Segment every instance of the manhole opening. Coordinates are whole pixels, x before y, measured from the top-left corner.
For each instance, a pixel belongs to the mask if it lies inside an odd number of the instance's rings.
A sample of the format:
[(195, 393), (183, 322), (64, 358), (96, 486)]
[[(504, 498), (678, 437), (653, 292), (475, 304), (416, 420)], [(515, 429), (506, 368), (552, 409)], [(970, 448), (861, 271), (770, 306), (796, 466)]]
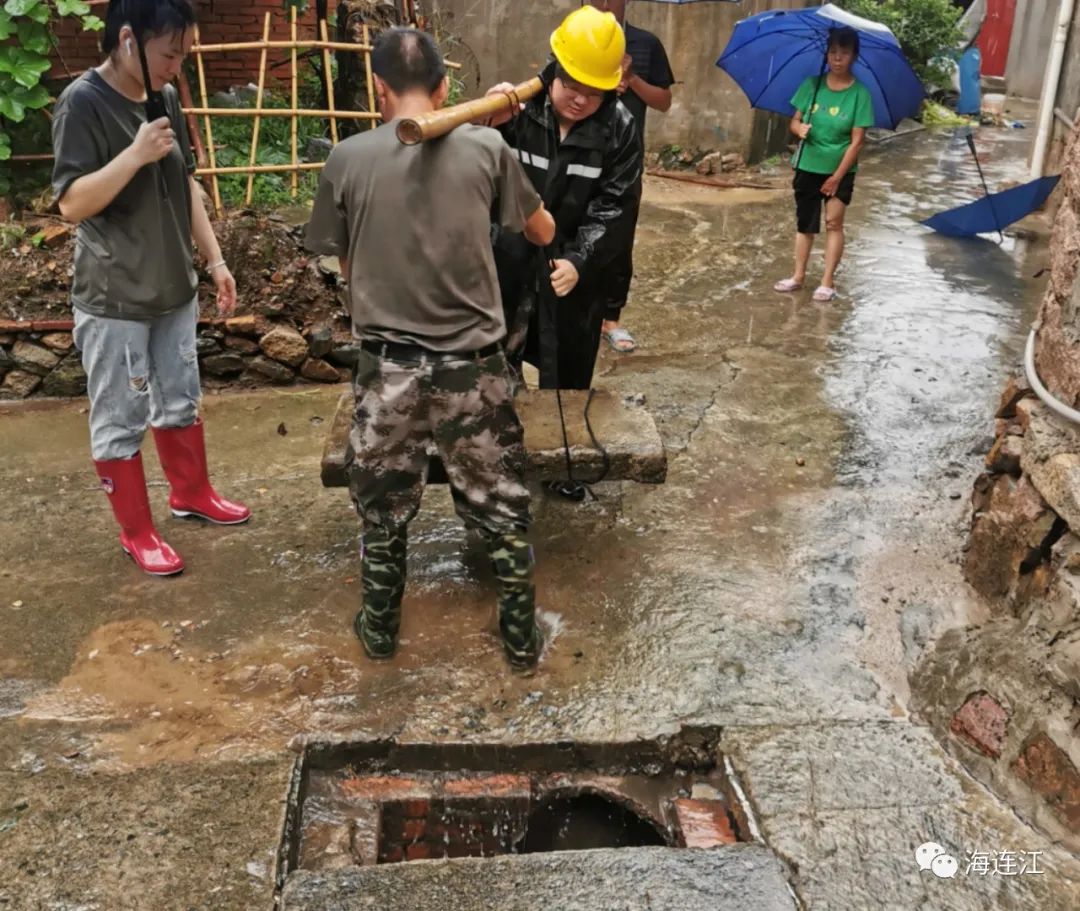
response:
[(718, 730), (693, 728), (669, 738), (631, 743), (573, 743), (517, 745), (404, 744), (391, 741), (309, 745), (296, 765), (279, 863), (278, 885), (296, 870), (320, 871), (414, 861), (592, 849), (653, 846), (708, 848), (740, 841), (748, 827), (717, 750)]

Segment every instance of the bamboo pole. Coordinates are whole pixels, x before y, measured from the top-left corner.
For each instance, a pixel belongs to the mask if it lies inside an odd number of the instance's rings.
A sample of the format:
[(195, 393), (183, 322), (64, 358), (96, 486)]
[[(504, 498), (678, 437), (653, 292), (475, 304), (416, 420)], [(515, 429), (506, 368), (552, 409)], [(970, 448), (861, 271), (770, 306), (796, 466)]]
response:
[(196, 170), (196, 176), (208, 175), (279, 173), (298, 171), (318, 170), (324, 167), (325, 162), (299, 162), (295, 166), (291, 164), (269, 165), (256, 165), (226, 166), (209, 168), (200, 168)]
[[(335, 108), (334, 89), (333, 84), (330, 51), (325, 46), (322, 51), (324, 75), (326, 86), (328, 108), (333, 112)], [(331, 116), (330, 123), (332, 144), (336, 145), (339, 141), (336, 117)], [(328, 31), (326, 19), (320, 19), (319, 23), (320, 33), (323, 42), (328, 42)]]
[[(374, 77), (372, 72), (371, 63), (370, 34), (369, 25), (363, 24), (363, 42), (367, 49), (364, 54), (366, 77), (366, 84), (369, 109), (369, 113), (377, 114), (375, 100), (373, 83)], [(378, 126), (376, 120), (371, 120), (370, 125), (370, 129), (374, 129)]]
[(539, 76), (515, 87), (511, 90), (427, 113), (414, 118), (401, 120), (396, 129), (396, 135), (403, 144), (412, 145), (444, 135), (460, 125), (509, 111), (516, 115), (521, 103), (539, 94), (545, 85)]
[[(197, 117), (189, 114), (185, 118), (192, 148), (198, 165), (203, 166), (207, 165), (206, 151), (202, 143), (199, 133), (199, 127)], [(185, 72), (181, 70), (178, 77), (178, 89), (182, 109), (186, 107), (194, 107), (190, 85)]]
[(358, 52), (369, 52), (372, 48), (365, 44), (340, 42), (312, 39), (291, 41), (276, 40), (226, 43), (200, 45), (195, 43), (191, 49), (192, 53), (205, 52), (221, 52), (272, 49), (316, 49), (325, 48), (331, 50), (344, 50)]
[[(197, 52), (196, 57), (197, 72), (202, 103), (205, 109), (209, 110), (204, 66), (202, 54)], [(211, 121), (208, 114), (204, 122), (206, 137), (206, 145), (209, 161), (212, 168), (216, 167), (216, 155), (214, 146)], [(221, 215), (222, 207), (219, 186), (216, 176), (211, 175), (212, 196), (216, 215)], [(195, 43), (199, 41), (199, 32), (198, 25), (194, 25)]]
[[(297, 15), (295, 6), (290, 6), (290, 22), (291, 38), (293, 45), (291, 52), (291, 104), (294, 111), (298, 108), (297, 37)], [(298, 152), (297, 117), (295, 112), (291, 119), (291, 163), (295, 166), (299, 163)], [(298, 194), (299, 172), (294, 170), (291, 176), (291, 197), (296, 198)]]
[[(267, 48), (264, 47), (261, 52), (256, 103), (256, 109), (261, 109), (263, 104), (267, 58)], [(260, 114), (256, 114), (254, 120), (249, 162), (252, 167), (256, 166), (261, 119)], [(255, 172), (249, 172), (245, 196), (245, 204), (250, 205), (253, 198), (253, 193)], [(266, 12), (264, 16), (263, 38), (264, 44), (268, 39), (271, 26), (271, 12)]]
[(257, 115), (261, 117), (318, 117), (326, 119), (333, 116), (340, 120), (345, 119), (379, 119), (380, 115), (376, 114), (371, 114), (365, 111), (348, 111), (340, 109), (331, 110), (327, 109), (283, 108), (220, 108), (196, 107), (182, 109), (183, 113), (203, 116), (240, 117), (253, 117)]

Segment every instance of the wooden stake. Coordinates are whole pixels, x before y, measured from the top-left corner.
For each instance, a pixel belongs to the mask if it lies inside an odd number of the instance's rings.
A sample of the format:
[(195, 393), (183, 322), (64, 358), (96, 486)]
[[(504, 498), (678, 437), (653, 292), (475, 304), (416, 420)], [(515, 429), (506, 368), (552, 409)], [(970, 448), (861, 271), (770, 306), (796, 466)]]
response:
[[(267, 50), (265, 46), (261, 51), (256, 104), (256, 109), (262, 109), (267, 60)], [(260, 115), (256, 114), (254, 120), (249, 162), (252, 167), (256, 166), (261, 119)], [(245, 204), (250, 205), (252, 201), (255, 172), (253, 170), (248, 176), (247, 186), (245, 196)], [(264, 18), (263, 38), (264, 44), (268, 39), (271, 26), (271, 12), (266, 12)]]
[[(201, 98), (204, 108), (208, 108), (205, 73), (202, 54), (196, 53), (196, 62)], [(216, 155), (214, 146), (211, 121), (208, 114), (205, 119), (206, 146), (211, 168), (216, 168)], [(219, 187), (216, 175), (211, 175), (212, 195), (215, 210), (215, 214), (220, 215), (222, 211), (222, 206)], [(196, 24), (194, 30), (196, 44), (199, 39), (199, 30)]]
[[(323, 59), (324, 75), (326, 86), (328, 108), (333, 112), (335, 108), (334, 87), (333, 83), (330, 50), (324, 46), (322, 53)], [(331, 138), (334, 145), (338, 144), (338, 131), (336, 118), (332, 116), (330, 120)], [(326, 20), (322, 18), (319, 22), (320, 33), (323, 43), (328, 42), (328, 30)]]
[[(298, 154), (297, 117), (295, 113), (298, 105), (297, 41), (297, 17), (296, 6), (291, 6), (290, 11), (290, 17), (291, 39), (293, 46), (291, 50), (291, 104), (294, 112), (291, 119), (291, 162), (294, 167), (299, 163)], [(298, 171), (293, 171), (291, 178), (291, 197), (296, 198), (298, 194), (299, 176)]]
[[(369, 113), (377, 115), (373, 82), (373, 75), (371, 65), (371, 51), (369, 29), (369, 25), (363, 24), (363, 45), (365, 48), (364, 56), (366, 71), (366, 83), (368, 99)], [(377, 120), (373, 119), (370, 124), (370, 129), (375, 129), (378, 125)]]

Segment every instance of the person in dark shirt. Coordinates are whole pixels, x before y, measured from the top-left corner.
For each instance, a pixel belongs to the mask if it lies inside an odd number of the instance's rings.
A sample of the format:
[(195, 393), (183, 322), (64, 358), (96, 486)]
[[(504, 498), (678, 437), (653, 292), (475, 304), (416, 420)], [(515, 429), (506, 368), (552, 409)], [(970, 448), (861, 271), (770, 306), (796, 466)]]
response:
[[(675, 81), (665, 49), (657, 36), (626, 22), (627, 0), (588, 0), (593, 7), (613, 13), (623, 27), (626, 39), (626, 55), (624, 59), (624, 79), (617, 90), (624, 105), (634, 117), (639, 138), (643, 147), (647, 110), (651, 108), (661, 112), (669, 111), (672, 101), (671, 87)], [(633, 237), (631, 233), (631, 243), (611, 267), (610, 290), (605, 306), (603, 336), (615, 351), (627, 354), (635, 349), (635, 340), (629, 332), (620, 326), (621, 311), (626, 305), (633, 273)]]

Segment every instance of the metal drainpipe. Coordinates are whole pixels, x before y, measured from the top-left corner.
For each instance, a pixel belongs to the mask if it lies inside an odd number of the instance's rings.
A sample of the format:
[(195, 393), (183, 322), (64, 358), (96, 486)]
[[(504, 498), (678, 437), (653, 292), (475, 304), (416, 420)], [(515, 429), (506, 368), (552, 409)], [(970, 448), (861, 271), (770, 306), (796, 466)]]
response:
[(1065, 51), (1074, 11), (1075, 0), (1061, 0), (1050, 54), (1045, 73), (1038, 117), (1038, 130), (1032, 155), (1031, 174), (1033, 179), (1040, 179), (1043, 175), (1053, 129), (1054, 113), (1063, 64)]
[(1058, 416), (1073, 423), (1080, 424), (1080, 412), (1068, 406), (1053, 396), (1045, 387), (1038, 376), (1035, 364), (1035, 346), (1037, 331), (1034, 327), (1029, 334), (1026, 346), (1024, 363), (1026, 376), (1029, 384), (1040, 400)]

